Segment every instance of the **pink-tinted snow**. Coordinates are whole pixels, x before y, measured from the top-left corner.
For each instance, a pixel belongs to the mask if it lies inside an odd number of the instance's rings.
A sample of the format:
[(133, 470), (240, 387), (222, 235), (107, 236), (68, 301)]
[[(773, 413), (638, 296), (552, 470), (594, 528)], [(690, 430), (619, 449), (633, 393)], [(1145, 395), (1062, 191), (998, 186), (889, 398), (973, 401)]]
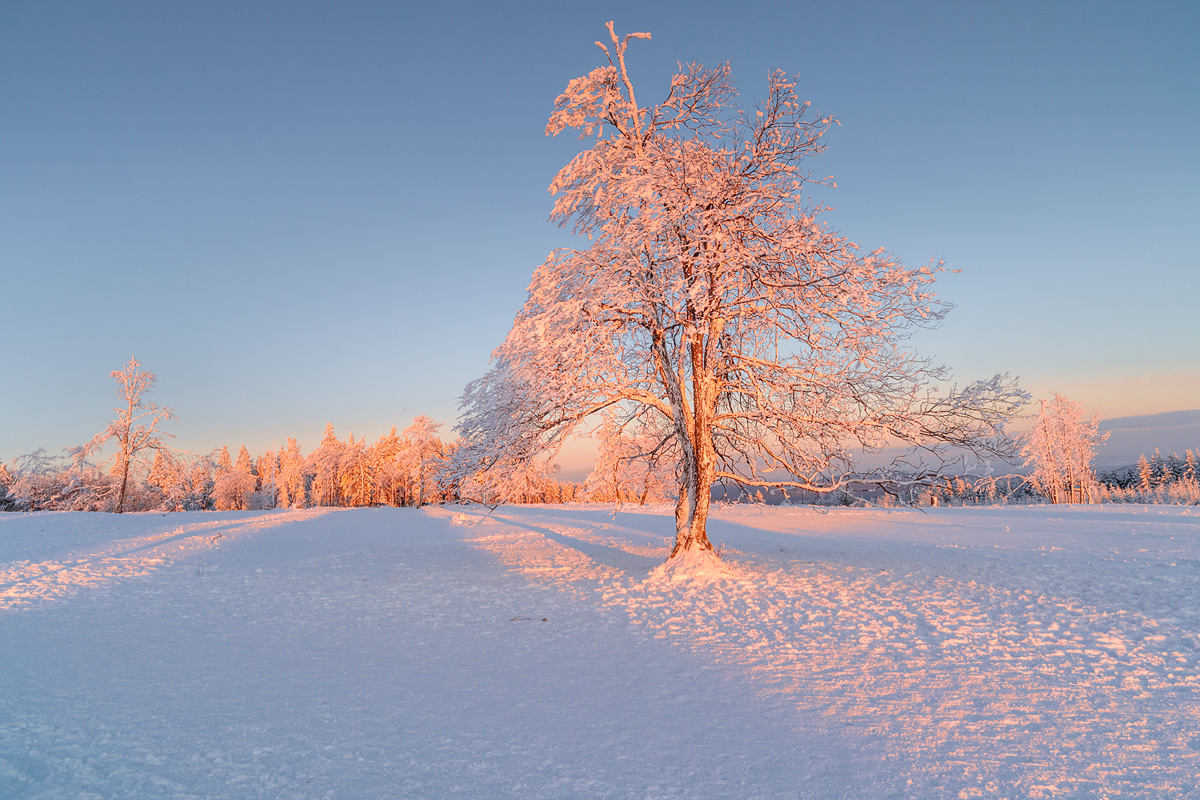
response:
[(0, 797), (107, 797), (1200, 797), (1200, 514), (1193, 508), (1111, 507), (901, 510), (718, 508), (709, 527), (722, 564), (685, 563), (663, 570), (673, 524), (672, 510), (555, 506), (124, 515), (49, 513), (0, 516)]

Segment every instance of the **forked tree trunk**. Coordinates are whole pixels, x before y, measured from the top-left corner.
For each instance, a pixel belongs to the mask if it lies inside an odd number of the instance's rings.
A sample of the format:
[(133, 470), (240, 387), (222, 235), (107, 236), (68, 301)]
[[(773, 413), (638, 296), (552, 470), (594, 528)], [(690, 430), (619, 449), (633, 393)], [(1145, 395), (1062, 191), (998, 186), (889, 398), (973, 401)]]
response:
[(654, 331), (653, 346), (661, 379), (672, 408), (673, 423), (682, 454), (682, 468), (681, 483), (676, 509), (676, 542), (667, 560), (689, 551), (701, 552), (714, 550), (707, 536), (706, 523), (709, 506), (715, 461), (715, 453), (712, 448), (711, 431), (701, 410), (705, 407), (701, 391), (703, 384), (694, 380), (693, 389), (696, 397), (693, 408), (689, 410), (683, 387), (685, 383), (681, 375), (668, 367), (671, 363), (661, 331)]
[(691, 465), (690, 469), (685, 468), (685, 485), (680, 487), (680, 494), (676, 509), (676, 541), (669, 558), (673, 558), (678, 554), (690, 551), (700, 552), (715, 551), (707, 536), (706, 524), (710, 503), (712, 479), (711, 471), (697, 465)]

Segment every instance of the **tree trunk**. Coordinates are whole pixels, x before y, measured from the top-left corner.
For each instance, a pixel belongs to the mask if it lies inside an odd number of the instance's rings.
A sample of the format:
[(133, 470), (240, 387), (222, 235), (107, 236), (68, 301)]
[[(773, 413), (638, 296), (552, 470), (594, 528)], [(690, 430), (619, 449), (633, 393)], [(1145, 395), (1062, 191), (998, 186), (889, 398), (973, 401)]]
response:
[(424, 488), (425, 480), (424, 459), (422, 458), (420, 462), (418, 473), (418, 482), (419, 480), (418, 491), (417, 506), (421, 508), (424, 504)]
[(123, 464), (122, 475), (122, 480), (119, 492), (116, 513), (123, 513), (123, 506), (127, 488), (129, 468), (129, 459), (125, 459)]
[(707, 536), (706, 523), (711, 499), (712, 469), (701, 465), (690, 465), (691, 469), (685, 468), (685, 486), (681, 487), (679, 500), (676, 509), (676, 542), (668, 559), (687, 551), (714, 551), (713, 547)]

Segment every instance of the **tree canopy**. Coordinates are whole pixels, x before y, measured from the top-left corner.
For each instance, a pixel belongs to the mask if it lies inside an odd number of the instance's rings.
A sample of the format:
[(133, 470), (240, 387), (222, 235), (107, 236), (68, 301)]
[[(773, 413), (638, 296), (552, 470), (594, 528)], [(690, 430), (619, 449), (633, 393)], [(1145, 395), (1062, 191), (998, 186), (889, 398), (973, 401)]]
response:
[(548, 136), (572, 129), (591, 142), (552, 180), (553, 219), (589, 239), (587, 248), (554, 251), (534, 273), (526, 301), (505, 341), (493, 352), (493, 368), (464, 391), (460, 457), (469, 468), (511, 476), (554, 450), (584, 422), (602, 410), (660, 435), (678, 463), (677, 543), (673, 553), (711, 550), (704, 525), (714, 481), (829, 492), (854, 482), (886, 484), (899, 478), (895, 468), (856, 470), (855, 453), (901, 442), (940, 458), (950, 446), (1006, 456), (1013, 449), (1003, 427), (1027, 396), (1003, 374), (960, 390), (945, 386), (948, 371), (904, 347), (913, 329), (937, 325), (949, 307), (931, 291), (941, 265), (908, 268), (881, 250), (868, 253), (820, 220), (824, 208), (805, 205), (806, 161), (821, 152), (832, 117), (818, 117), (798, 98), (795, 81), (780, 71), (769, 76), (766, 100), (750, 108), (738, 105), (728, 66), (683, 65), (659, 105), (640, 105), (625, 60), (630, 39), (650, 39), (644, 32), (618, 37), (609, 22), (609, 44), (597, 42), (608, 63), (569, 83), (548, 120)]

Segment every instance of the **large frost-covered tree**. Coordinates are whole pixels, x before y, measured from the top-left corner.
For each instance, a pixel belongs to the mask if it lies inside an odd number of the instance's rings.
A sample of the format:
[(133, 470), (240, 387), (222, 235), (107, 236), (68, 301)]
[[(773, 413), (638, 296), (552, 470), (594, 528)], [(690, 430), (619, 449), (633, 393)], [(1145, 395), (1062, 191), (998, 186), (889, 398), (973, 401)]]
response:
[(85, 457), (99, 450), (111, 440), (116, 442), (116, 450), (105, 463), (112, 462), (111, 474), (120, 478), (116, 508), (118, 514), (124, 510), (131, 468), (150, 453), (166, 447), (166, 439), (174, 435), (157, 430), (160, 422), (175, 418), (170, 408), (162, 408), (144, 398), (156, 381), (155, 373), (144, 371), (136, 358), (132, 357), (123, 369), (111, 371), (110, 376), (118, 383), (117, 392), (122, 404), (114, 410), (117, 416), (106, 428), (76, 452), (76, 458), (81, 464)]
[(896, 470), (856, 470), (853, 453), (903, 443), (938, 458), (951, 446), (983, 453), (1012, 453), (1003, 425), (1027, 398), (1014, 381), (1003, 375), (961, 389), (945, 388), (946, 370), (904, 347), (913, 329), (936, 325), (948, 308), (931, 291), (940, 266), (907, 268), (881, 251), (867, 253), (820, 221), (820, 211), (804, 202), (805, 160), (819, 153), (832, 118), (814, 118), (784, 72), (770, 74), (765, 102), (749, 109), (737, 105), (728, 67), (682, 66), (659, 105), (641, 105), (627, 70), (626, 45), (649, 34), (616, 35), (610, 22), (605, 65), (569, 82), (548, 122), (548, 135), (574, 128), (592, 143), (560, 171), (549, 188), (556, 195), (551, 218), (590, 239), (590, 247), (553, 252), (533, 275), (527, 300), (506, 340), (493, 352), (493, 368), (464, 391), (460, 472), (467, 468), (518, 468), (554, 451), (584, 420), (604, 410), (670, 430), (681, 476), (673, 554), (712, 550), (705, 530), (713, 482), (828, 492), (843, 489), (848, 481), (885, 484), (896, 479)]

